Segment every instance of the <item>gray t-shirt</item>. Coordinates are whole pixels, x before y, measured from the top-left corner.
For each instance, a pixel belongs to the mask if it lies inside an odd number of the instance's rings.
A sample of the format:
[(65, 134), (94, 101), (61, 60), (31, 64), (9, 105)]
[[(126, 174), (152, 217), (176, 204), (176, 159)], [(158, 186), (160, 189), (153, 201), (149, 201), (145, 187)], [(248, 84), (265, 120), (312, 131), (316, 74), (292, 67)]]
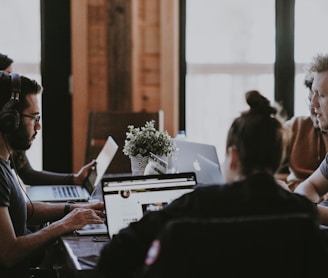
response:
[[(16, 178), (14, 173), (11, 168), (10, 163), (0, 158), (0, 206), (4, 207), (8, 207), (9, 212), (10, 216), (15, 232), (16, 236), (21, 236), (29, 233), (26, 225), (27, 215), (26, 202), (23, 194), (19, 184)], [(26, 277), (29, 265), (27, 261), (22, 261), (17, 265), (9, 269), (5, 269), (0, 266), (0, 277)]]

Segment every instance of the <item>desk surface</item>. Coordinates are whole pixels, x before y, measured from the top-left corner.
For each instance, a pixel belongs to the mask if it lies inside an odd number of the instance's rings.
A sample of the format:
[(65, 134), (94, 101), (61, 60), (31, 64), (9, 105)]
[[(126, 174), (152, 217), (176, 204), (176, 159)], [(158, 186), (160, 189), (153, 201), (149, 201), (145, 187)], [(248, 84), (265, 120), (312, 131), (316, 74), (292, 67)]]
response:
[(63, 245), (64, 249), (68, 256), (68, 265), (73, 271), (94, 270), (95, 266), (91, 263), (96, 261), (97, 257), (99, 257), (100, 252), (102, 248), (108, 241), (104, 240), (98, 241), (96, 240), (100, 238), (96, 236), (86, 236), (70, 235), (65, 236), (61, 236), (60, 240)]
[[(78, 277), (85, 276), (80, 274), (84, 272), (89, 272), (94, 273), (95, 269), (95, 262), (99, 256), (100, 252), (104, 245), (108, 242), (108, 237), (106, 241), (106, 236), (96, 235), (98, 236), (79, 235), (71, 234), (69, 235), (61, 236), (59, 241), (61, 244), (67, 256), (67, 264), (71, 271), (78, 272)], [(91, 199), (103, 200), (102, 193), (101, 181), (97, 186), (95, 191)], [(103, 177), (123, 176), (132, 175), (129, 173), (124, 173), (120, 174), (107, 174)], [(89, 277), (99, 277), (101, 276), (93, 274)], [(100, 238), (100, 241), (95, 240)]]

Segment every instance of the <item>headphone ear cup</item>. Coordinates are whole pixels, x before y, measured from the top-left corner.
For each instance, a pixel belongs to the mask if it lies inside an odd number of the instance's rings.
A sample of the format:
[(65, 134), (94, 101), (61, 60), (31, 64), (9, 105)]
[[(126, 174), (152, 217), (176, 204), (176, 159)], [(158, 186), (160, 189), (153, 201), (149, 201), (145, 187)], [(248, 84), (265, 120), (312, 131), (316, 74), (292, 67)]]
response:
[(4, 133), (8, 133), (12, 132), (18, 128), (20, 124), (20, 115), (16, 109), (14, 109), (14, 107), (19, 101), (20, 94), (21, 88), (21, 79), (20, 75), (16, 73), (12, 73), (8, 75), (1, 73), (1, 77), (5, 77), (10, 78), (11, 84), (11, 96), (10, 100), (6, 103), (5, 104), (0, 111), (0, 130)]
[(9, 100), (0, 111), (0, 130), (4, 133), (8, 133), (12, 132), (18, 128), (20, 124), (20, 116), (18, 112), (13, 107), (17, 102), (17, 100)]

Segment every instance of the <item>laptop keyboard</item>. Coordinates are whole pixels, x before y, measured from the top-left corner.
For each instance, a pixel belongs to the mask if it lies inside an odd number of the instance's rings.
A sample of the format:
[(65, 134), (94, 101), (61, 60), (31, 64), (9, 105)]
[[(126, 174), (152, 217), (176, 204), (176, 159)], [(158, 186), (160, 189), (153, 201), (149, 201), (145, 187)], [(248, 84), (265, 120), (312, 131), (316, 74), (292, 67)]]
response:
[(86, 225), (81, 229), (86, 230), (96, 230), (101, 229), (106, 230), (107, 228), (108, 227), (104, 224), (88, 224)]
[(104, 224), (89, 224), (85, 225), (82, 229), (77, 230), (74, 232), (80, 235), (103, 235), (108, 233), (107, 227), (106, 224), (102, 223)]
[(53, 188), (55, 196), (61, 198), (70, 198), (79, 197), (79, 195), (76, 188), (72, 186), (58, 186)]

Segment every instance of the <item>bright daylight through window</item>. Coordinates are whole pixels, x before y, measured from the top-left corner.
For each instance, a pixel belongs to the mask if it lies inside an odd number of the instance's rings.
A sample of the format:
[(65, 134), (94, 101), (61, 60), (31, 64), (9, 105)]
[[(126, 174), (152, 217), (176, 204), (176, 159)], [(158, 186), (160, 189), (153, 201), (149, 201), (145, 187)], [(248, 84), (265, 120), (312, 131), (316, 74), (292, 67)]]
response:
[[(258, 90), (270, 99), (274, 100), (274, 82), (275, 40), (275, 0), (186, 0), (186, 57), (187, 65), (186, 88), (186, 132), (189, 140), (207, 143), (216, 145), (221, 163), (224, 157), (226, 133), (231, 122), (240, 112), (246, 108), (244, 95), (246, 91), (254, 89)], [(303, 114), (308, 115), (308, 109), (304, 101), (306, 94), (306, 90), (303, 84), (304, 74), (303, 68), (317, 52), (328, 52), (328, 37), (323, 35), (324, 29), (328, 22), (326, 14), (328, 4), (327, 0), (295, 0), (295, 59), (296, 63), (295, 90), (295, 114)], [(323, 28), (322, 32), (313, 32), (321, 28)]]

